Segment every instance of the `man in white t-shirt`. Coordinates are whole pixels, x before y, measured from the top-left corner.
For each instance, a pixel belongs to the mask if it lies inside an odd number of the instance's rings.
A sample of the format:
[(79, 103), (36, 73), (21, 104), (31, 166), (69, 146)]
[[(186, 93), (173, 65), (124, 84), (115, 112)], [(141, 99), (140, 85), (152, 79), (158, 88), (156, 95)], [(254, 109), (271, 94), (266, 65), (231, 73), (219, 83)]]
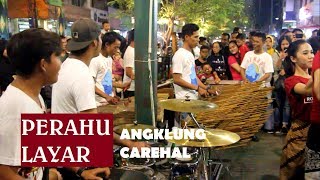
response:
[[(90, 19), (80, 19), (73, 24), (71, 28), (72, 34), (72, 38), (68, 43), (67, 48), (71, 53), (68, 59), (62, 64), (57, 83), (53, 84), (52, 99), (52, 113), (97, 113), (97, 108), (95, 100), (95, 84), (89, 69), (89, 65), (92, 58), (98, 56), (101, 49), (101, 44), (100, 31), (96, 23)], [(106, 177), (110, 174), (109, 168), (98, 168), (90, 170), (78, 167), (72, 167), (71, 169), (80, 177), (87, 179), (98, 179), (97, 174), (100, 173), (105, 173)], [(121, 140), (117, 134), (113, 133), (113, 139), (115, 144), (126, 146), (130, 148), (135, 147), (141, 147), (146, 145), (144, 142), (133, 142), (129, 140)]]
[[(101, 47), (100, 30), (95, 22), (90, 19), (80, 19), (73, 24), (71, 28), (72, 34), (72, 39), (68, 43), (67, 48), (71, 53), (69, 57), (64, 62), (61, 67), (58, 80), (53, 86), (52, 93), (52, 113), (97, 113), (95, 98), (94, 96), (95, 92), (94, 86), (95, 87), (94, 81), (91, 75), (88, 67), (92, 58), (97, 56), (99, 54)], [(109, 168), (98, 168), (89, 170), (78, 167), (70, 167), (71, 170), (78, 176), (84, 179), (96, 179), (98, 173), (104, 173), (107, 177), (110, 173)]]
[(199, 39), (199, 31), (198, 33), (199, 27), (195, 24), (186, 24), (182, 29), (183, 47), (178, 50), (174, 55), (172, 61), (173, 75), (175, 95), (177, 99), (187, 99), (185, 98), (194, 99), (198, 99), (198, 93), (203, 96), (207, 96), (209, 94), (213, 94), (215, 93), (206, 86), (200, 81), (196, 75), (195, 66), (195, 58), (192, 53), (192, 49), (198, 45)]
[(103, 105), (108, 103), (112, 104), (116, 104), (117, 103), (119, 99), (118, 97), (114, 97), (113, 87), (112, 74), (112, 60), (111, 56), (113, 56), (117, 51), (118, 53), (121, 43), (120, 35), (115, 32), (109, 32), (102, 36), (102, 47), (101, 52), (99, 56), (94, 58), (91, 60), (89, 68), (92, 75), (95, 81), (95, 89), (97, 106)]
[(42, 114), (46, 111), (43, 99), (40, 95), (41, 87), (55, 83), (58, 79), (58, 73), (61, 63), (59, 56), (61, 51), (60, 42), (60, 37), (55, 33), (47, 31), (43, 29), (28, 29), (13, 36), (9, 41), (7, 49), (10, 59), (16, 66), (16, 79), (11, 83), (3, 94), (0, 99), (0, 180), (21, 180), (25, 179), (32, 180), (41, 180), (44, 178), (56, 176), (59, 174), (52, 174), (53, 170), (47, 174), (43, 167), (34, 168), (26, 167), (21, 167), (21, 113), (37, 113)]
[(125, 98), (134, 96), (135, 87), (135, 83), (134, 81), (135, 77), (135, 73), (134, 60), (135, 60), (134, 51), (135, 46), (134, 41), (134, 29), (128, 32), (128, 41), (129, 45), (126, 50), (124, 54), (124, 59), (123, 57), (124, 63), (124, 75), (123, 82), (126, 83), (131, 82), (131, 84), (129, 88), (124, 92), (124, 96)]
[(272, 76), (273, 71), (274, 73), (273, 65), (273, 61), (271, 56), (267, 53), (263, 51), (263, 46), (266, 40), (266, 35), (263, 33), (258, 32), (253, 35), (253, 44), (254, 50), (252, 51), (247, 52), (241, 64), (241, 75), (244, 82), (260, 82), (264, 81), (266, 86), (270, 88), (270, 83)]

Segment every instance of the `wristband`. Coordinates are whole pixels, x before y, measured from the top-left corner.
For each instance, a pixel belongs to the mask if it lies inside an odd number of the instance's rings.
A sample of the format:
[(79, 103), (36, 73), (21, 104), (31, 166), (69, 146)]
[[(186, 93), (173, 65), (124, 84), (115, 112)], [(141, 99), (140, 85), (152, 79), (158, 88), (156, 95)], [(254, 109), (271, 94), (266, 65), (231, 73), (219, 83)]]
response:
[(86, 168), (79, 168), (76, 173), (77, 176), (81, 178), (81, 174), (83, 173), (84, 170), (85, 172)]

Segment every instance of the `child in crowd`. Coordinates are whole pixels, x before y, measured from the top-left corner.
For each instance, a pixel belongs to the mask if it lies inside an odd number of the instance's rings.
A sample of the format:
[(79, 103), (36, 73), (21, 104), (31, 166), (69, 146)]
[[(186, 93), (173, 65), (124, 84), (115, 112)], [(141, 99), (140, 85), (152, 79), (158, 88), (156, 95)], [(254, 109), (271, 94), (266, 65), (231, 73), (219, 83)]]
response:
[(124, 89), (124, 92), (130, 86), (131, 82), (130, 82), (123, 84), (123, 79), (124, 71), (123, 64), (123, 60), (121, 57), (121, 52), (119, 51), (112, 56), (113, 61), (112, 64), (112, 73), (113, 77), (112, 79), (115, 89), (115, 93), (118, 97), (122, 97), (121, 93)]
[(213, 70), (209, 63), (205, 63), (202, 65), (203, 73), (199, 74), (198, 73), (198, 77), (204, 84), (208, 84), (213, 83), (213, 82), (217, 84), (220, 83), (221, 80), (216, 72), (214, 71)]
[(247, 45), (246, 42), (246, 35), (242, 33), (241, 33), (237, 35), (236, 40), (238, 47), (239, 47), (240, 57), (241, 63), (245, 55), (249, 50), (250, 52), (250, 50)]
[(207, 63), (207, 59), (209, 54), (210, 47), (206, 45), (202, 45), (200, 49), (200, 54), (199, 58), (195, 60), (196, 70), (196, 74), (201, 74), (203, 72), (202, 67), (203, 64)]
[(123, 63), (123, 58), (122, 60), (120, 51), (116, 52), (112, 57), (113, 61), (112, 64), (112, 74), (113, 74), (116, 81), (122, 81), (124, 72)]
[(280, 167), (280, 179), (304, 179), (305, 150), (308, 130), (310, 125), (310, 116), (312, 104), (311, 91), (312, 93), (312, 80), (308, 70), (312, 67), (312, 63), (314, 56), (311, 46), (304, 40), (298, 40), (291, 43), (287, 51), (288, 55), (285, 60), (284, 63), (285, 72), (288, 77), (285, 81), (285, 88), (292, 111), (292, 124), (286, 138), (285, 146), (283, 148)]

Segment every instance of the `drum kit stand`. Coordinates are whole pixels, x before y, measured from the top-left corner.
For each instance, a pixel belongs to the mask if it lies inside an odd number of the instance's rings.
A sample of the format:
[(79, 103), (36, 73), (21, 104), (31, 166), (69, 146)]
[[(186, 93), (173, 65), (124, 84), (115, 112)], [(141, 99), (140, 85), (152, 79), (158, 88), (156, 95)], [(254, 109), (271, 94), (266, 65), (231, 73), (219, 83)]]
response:
[[(205, 101), (197, 100), (193, 100), (186, 98), (188, 99), (170, 99), (159, 101), (159, 105), (163, 108), (169, 110), (188, 114), (196, 127), (192, 128), (203, 129), (206, 136), (204, 140), (184, 139), (179, 140), (171, 139), (167, 140), (168, 142), (173, 144), (173, 146), (186, 147), (188, 148), (188, 152), (192, 158), (188, 159), (180, 159), (178, 158), (169, 160), (170, 162), (170, 172), (169, 179), (200, 179), (209, 180), (218, 179), (219, 174), (222, 167), (222, 161), (220, 160), (221, 163), (216, 164), (210, 158), (212, 152), (213, 152), (212, 148), (217, 147), (225, 146), (233, 144), (240, 140), (240, 136), (235, 133), (219, 129), (208, 129), (202, 126), (196, 119), (194, 114), (200, 112), (209, 111), (213, 110), (218, 107), (216, 104)], [(117, 126), (113, 130), (120, 135), (123, 129), (154, 129), (155, 127), (146, 125), (134, 124), (126, 124)], [(126, 162), (124, 167), (130, 168)], [(159, 179), (154, 177), (150, 179)], [(149, 163), (154, 161), (148, 160)], [(227, 168), (228, 173), (231, 174)], [(157, 142), (155, 145), (158, 146)]]

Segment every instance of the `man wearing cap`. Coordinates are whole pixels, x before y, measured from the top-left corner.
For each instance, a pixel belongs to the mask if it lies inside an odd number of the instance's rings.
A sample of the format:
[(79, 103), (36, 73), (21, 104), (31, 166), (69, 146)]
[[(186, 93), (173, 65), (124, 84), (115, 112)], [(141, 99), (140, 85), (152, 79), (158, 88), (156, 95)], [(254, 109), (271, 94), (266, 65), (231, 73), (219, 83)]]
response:
[[(53, 85), (52, 100), (52, 113), (97, 113), (95, 97), (95, 83), (89, 70), (89, 66), (91, 59), (99, 55), (101, 47), (100, 29), (94, 21), (90, 19), (80, 19), (73, 24), (71, 28), (72, 38), (68, 43), (67, 48), (70, 52), (70, 55), (61, 66), (57, 83)], [(84, 179), (99, 179), (96, 175), (99, 173), (104, 173), (107, 177), (110, 172), (108, 168), (97, 168), (89, 170), (84, 168), (74, 167), (71, 169), (80, 177)], [(116, 144), (129, 147), (129, 148), (146, 146), (146, 144), (142, 142), (133, 142), (129, 140), (120, 140), (119, 136), (114, 133), (113, 136), (115, 145)]]

